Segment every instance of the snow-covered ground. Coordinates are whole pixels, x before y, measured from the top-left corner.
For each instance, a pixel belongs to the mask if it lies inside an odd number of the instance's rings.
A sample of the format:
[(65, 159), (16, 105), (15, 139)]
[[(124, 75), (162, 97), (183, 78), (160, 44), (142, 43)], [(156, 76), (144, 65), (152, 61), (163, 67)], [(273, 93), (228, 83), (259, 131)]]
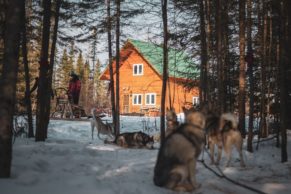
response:
[[(153, 171), (157, 155), (158, 149), (151, 150), (143, 149), (125, 149), (112, 145), (105, 144), (96, 138), (92, 142), (90, 124), (88, 121), (69, 121), (51, 120), (49, 125), (48, 138), (45, 142), (34, 142), (34, 139), (29, 139), (17, 138), (13, 148), (12, 175), (11, 179), (0, 179), (0, 194), (7, 194), (123, 194), (169, 194), (174, 192), (163, 188), (157, 187), (153, 184)], [(281, 150), (275, 147), (275, 139), (261, 143), (258, 151), (251, 153), (244, 151), (244, 155), (247, 167), (242, 169), (239, 166), (238, 156), (233, 151), (232, 167), (226, 168), (223, 167), (224, 159), (220, 166), (225, 174), (230, 178), (241, 183), (270, 194), (291, 194), (291, 162), (281, 163)], [(219, 178), (206, 168), (200, 163), (198, 163), (196, 177), (201, 187), (193, 193), (222, 194), (226, 194), (233, 193), (238, 194), (253, 193), (253, 192), (233, 184), (224, 179)], [(159, 118), (129, 117), (121, 117), (121, 132), (137, 130), (142, 130), (147, 123), (150, 133), (158, 133), (155, 126), (159, 126)], [(291, 133), (289, 130), (288, 135), (288, 155), (291, 156)], [(204, 158), (207, 164), (209, 164), (209, 157), (205, 153)]]

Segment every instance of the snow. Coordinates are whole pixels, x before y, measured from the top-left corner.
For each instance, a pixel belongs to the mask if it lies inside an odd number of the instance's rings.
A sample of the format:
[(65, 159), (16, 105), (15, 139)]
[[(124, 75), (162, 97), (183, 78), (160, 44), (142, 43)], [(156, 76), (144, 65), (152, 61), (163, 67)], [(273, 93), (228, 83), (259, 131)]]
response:
[[(17, 138), (13, 146), (12, 177), (9, 179), (0, 179), (0, 194), (102, 194), (170, 194), (176, 192), (158, 187), (153, 184), (153, 171), (157, 155), (159, 143), (154, 144), (157, 149), (152, 150), (144, 149), (126, 149), (111, 145), (105, 144), (98, 139), (95, 132), (95, 139), (91, 141), (91, 133), (90, 122), (86, 121), (71, 121), (51, 120), (49, 125), (48, 138), (45, 142), (35, 142), (34, 139)], [(281, 163), (281, 150), (275, 147), (275, 139), (260, 143), (259, 150), (255, 150), (254, 153), (248, 153), (244, 144), (244, 156), (247, 168), (240, 168), (237, 153), (233, 152), (231, 167), (227, 168), (223, 167), (225, 159), (224, 156), (219, 168), (230, 178), (241, 183), (266, 193), (275, 194), (287, 194), (291, 193), (291, 162)], [(243, 194), (252, 192), (244, 188), (235, 185), (224, 179), (218, 177), (198, 162), (197, 167), (197, 180), (202, 186), (193, 193), (225, 194), (230, 193)], [(159, 118), (151, 117), (121, 117), (121, 132), (142, 130), (146, 123), (151, 134), (158, 133), (156, 126), (159, 126)], [(289, 130), (288, 135), (288, 155), (291, 156), (291, 133)], [(207, 153), (203, 153), (206, 164), (211, 163)], [(179, 115), (178, 118), (183, 119), (183, 116)], [(216, 170), (215, 166), (209, 166)]]

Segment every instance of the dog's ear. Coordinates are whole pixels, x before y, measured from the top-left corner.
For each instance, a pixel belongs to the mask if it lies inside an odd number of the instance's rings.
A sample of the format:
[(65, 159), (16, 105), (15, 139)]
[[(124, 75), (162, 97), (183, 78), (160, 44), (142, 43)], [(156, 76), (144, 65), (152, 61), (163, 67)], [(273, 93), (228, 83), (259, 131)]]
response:
[(182, 109), (184, 113), (186, 109), (183, 105), (182, 108)]

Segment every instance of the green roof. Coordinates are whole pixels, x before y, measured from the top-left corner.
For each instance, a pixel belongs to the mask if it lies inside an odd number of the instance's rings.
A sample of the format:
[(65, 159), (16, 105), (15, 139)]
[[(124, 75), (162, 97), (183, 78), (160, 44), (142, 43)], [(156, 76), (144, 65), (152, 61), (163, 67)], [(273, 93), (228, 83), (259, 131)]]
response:
[[(185, 54), (184, 52), (169, 48), (168, 58), (169, 60), (168, 66), (169, 72), (169, 77), (184, 78), (189, 78), (194, 79), (198, 77), (199, 75), (199, 70), (190, 57)], [(160, 46), (152, 43), (135, 40), (130, 39), (129, 42), (133, 44), (134, 46), (143, 56), (153, 67), (161, 76), (163, 73), (163, 47)]]

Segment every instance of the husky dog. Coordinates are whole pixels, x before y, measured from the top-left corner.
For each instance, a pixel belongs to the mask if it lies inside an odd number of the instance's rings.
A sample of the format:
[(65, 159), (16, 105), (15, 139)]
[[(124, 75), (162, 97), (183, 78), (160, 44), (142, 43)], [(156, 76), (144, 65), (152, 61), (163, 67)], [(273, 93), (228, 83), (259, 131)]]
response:
[(153, 149), (154, 140), (154, 136), (150, 136), (140, 131), (138, 132), (130, 132), (122, 133), (117, 136), (116, 137), (114, 141), (111, 141), (105, 140), (105, 143), (112, 143), (125, 148), (146, 148)]
[(187, 115), (186, 123), (179, 126), (173, 133), (169, 134), (161, 144), (158, 154), (156, 164), (154, 170), (154, 176), (153, 180), (155, 185), (167, 188), (172, 190), (179, 191), (186, 191), (190, 192), (199, 187), (199, 184), (196, 183), (196, 161), (202, 150), (204, 146), (204, 134), (203, 130), (205, 126), (205, 119), (204, 115), (199, 112), (192, 112)]
[[(219, 116), (210, 111), (205, 112), (207, 117), (206, 122), (206, 130), (209, 148), (210, 150), (211, 164), (215, 164), (218, 165), (221, 159), (222, 151), (223, 147), (227, 160), (226, 167), (230, 166), (232, 147), (235, 146), (239, 154), (240, 160), (240, 166), (243, 167), (245, 166), (242, 151), (243, 140), (240, 132), (238, 129), (238, 122), (234, 114), (230, 113), (224, 113)], [(214, 156), (215, 144), (218, 149), (218, 154), (216, 162), (215, 161)]]
[(92, 140), (94, 139), (94, 135), (93, 137), (94, 131), (94, 129), (96, 126), (98, 138), (102, 140), (100, 136), (100, 134), (106, 135), (112, 138), (114, 138), (114, 136), (112, 130), (113, 128), (111, 124), (105, 123), (101, 120), (101, 116), (97, 115), (96, 109), (92, 109), (91, 111), (92, 115), (91, 124)]
[(177, 120), (177, 116), (174, 109), (168, 109), (167, 107), (166, 116), (166, 133), (165, 135), (166, 137), (170, 134), (175, 130), (178, 128), (179, 124), (179, 122)]
[(212, 128), (218, 132), (213, 132), (209, 134), (209, 143), (212, 163), (214, 163), (214, 144), (218, 145), (218, 155), (216, 163), (219, 164), (219, 162), (221, 158), (221, 150), (222, 146), (223, 146), (225, 154), (227, 158), (226, 168), (230, 165), (232, 148), (234, 146), (238, 152), (239, 153), (240, 161), (240, 165), (241, 167), (245, 167), (242, 151), (243, 140), (240, 132), (238, 129), (238, 123), (236, 118), (234, 114), (230, 113), (225, 113), (220, 116), (218, 128)]

